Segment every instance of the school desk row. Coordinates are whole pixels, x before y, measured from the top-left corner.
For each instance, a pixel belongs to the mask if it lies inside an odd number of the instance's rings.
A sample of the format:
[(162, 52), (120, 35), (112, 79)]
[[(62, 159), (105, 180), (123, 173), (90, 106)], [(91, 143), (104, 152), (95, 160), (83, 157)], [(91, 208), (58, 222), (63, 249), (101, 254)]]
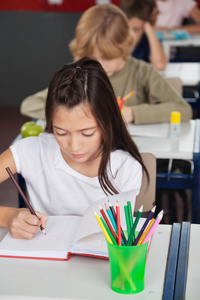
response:
[[(198, 34), (193, 34), (195, 35), (191, 35), (190, 38), (186, 39), (172, 40), (174, 39), (164, 39), (162, 42), (162, 44), (163, 50), (166, 56), (169, 61), (172, 59), (173, 59), (174, 49), (175, 48), (177, 47), (185, 49), (190, 48), (194, 50), (194, 51), (188, 51), (188, 57), (184, 56), (185, 61), (192, 61), (192, 59), (191, 55), (195, 53), (195, 48), (197, 48), (199, 51), (200, 43), (200, 35)], [(199, 57), (200, 53), (199, 53), (197, 62), (198, 60), (199, 62)], [(180, 58), (181, 60), (181, 55)], [(194, 62), (194, 57), (193, 60)]]
[[(136, 125), (130, 125), (129, 130), (141, 153), (153, 153), (157, 159), (178, 159), (190, 161), (191, 165), (191, 174), (175, 174), (170, 171), (167, 173), (157, 173), (156, 184), (156, 188), (167, 189), (192, 189), (192, 223), (198, 223), (199, 191), (199, 177), (200, 155), (200, 119), (196, 119), (181, 123), (181, 133), (179, 141), (176, 143), (172, 142), (169, 137), (169, 124)], [(139, 131), (144, 133), (144, 136), (135, 136)]]
[[(146, 300), (160, 300), (164, 299), (163, 291), (165, 284), (165, 276), (168, 265), (168, 255), (171, 243), (171, 239), (172, 225), (159, 225), (154, 234), (151, 244), (146, 264), (145, 281), (145, 288), (141, 293), (125, 296), (112, 291), (110, 285), (110, 274), (109, 261), (105, 259), (72, 255), (68, 261), (43, 260), (8, 258), (0, 258), (0, 268), (1, 272), (0, 281), (0, 300), (22, 299), (33, 300), (82, 299), (105, 299), (110, 300), (125, 299)], [(199, 257), (200, 249), (200, 225), (195, 224), (191, 224), (190, 228), (188, 264), (186, 271), (186, 285), (180, 286), (180, 290), (184, 290), (184, 300), (198, 299), (199, 293), (200, 263)], [(4, 228), (0, 228), (0, 241), (7, 231)], [(172, 285), (169, 289), (173, 289)]]

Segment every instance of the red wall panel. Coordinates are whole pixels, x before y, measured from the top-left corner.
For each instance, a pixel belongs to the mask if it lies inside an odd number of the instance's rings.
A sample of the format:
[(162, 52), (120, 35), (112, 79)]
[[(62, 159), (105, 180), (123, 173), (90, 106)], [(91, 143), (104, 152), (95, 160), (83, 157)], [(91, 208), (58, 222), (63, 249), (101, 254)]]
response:
[[(7, 10), (28, 11), (53, 11), (68, 12), (66, 11), (73, 12), (81, 12), (96, 4), (95, 0), (60, 0), (63, 3), (59, 4), (50, 4), (53, 2), (52, 0), (48, 2), (47, 0), (0, 0), (0, 10)], [(121, 0), (111, 0), (112, 3), (118, 5), (120, 1)], [(56, 2), (55, 0), (54, 3)]]

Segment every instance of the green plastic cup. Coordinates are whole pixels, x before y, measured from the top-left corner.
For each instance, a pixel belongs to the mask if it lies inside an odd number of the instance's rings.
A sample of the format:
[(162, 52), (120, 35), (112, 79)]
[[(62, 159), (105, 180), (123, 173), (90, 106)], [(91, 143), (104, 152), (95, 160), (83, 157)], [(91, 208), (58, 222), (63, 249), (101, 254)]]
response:
[(123, 294), (132, 294), (141, 292), (144, 288), (145, 270), (147, 252), (148, 246), (148, 242), (144, 244), (137, 246), (120, 246), (112, 244), (107, 242), (108, 248), (110, 266), (111, 280), (111, 289), (116, 292)]

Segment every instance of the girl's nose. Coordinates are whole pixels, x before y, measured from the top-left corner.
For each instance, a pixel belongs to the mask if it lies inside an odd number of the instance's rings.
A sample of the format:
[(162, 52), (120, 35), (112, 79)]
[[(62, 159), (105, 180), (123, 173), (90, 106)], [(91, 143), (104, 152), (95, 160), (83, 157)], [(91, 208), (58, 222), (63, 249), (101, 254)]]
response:
[(75, 153), (79, 151), (80, 148), (80, 144), (77, 137), (71, 137), (69, 143), (71, 151)]

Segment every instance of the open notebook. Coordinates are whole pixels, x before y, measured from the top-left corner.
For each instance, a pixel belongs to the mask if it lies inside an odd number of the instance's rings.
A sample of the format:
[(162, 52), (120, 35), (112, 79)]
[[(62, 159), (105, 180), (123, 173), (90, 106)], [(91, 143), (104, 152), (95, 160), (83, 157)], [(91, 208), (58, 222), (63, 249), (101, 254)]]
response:
[[(9, 257), (35, 258), (68, 260), (71, 253), (108, 258), (107, 243), (100, 227), (94, 215), (93, 209), (100, 215), (98, 208), (98, 202), (104, 208), (106, 202), (108, 205), (108, 198), (115, 208), (117, 200), (119, 202), (121, 214), (121, 225), (123, 229), (126, 229), (124, 211), (124, 201), (131, 201), (132, 210), (134, 210), (136, 195), (136, 190), (132, 190), (127, 192), (105, 198), (93, 203), (85, 212), (83, 216), (50, 216), (45, 229), (46, 235), (39, 231), (31, 240), (13, 239), (8, 232), (0, 244), (0, 256)], [(144, 220), (141, 219), (141, 221), (138, 225), (137, 230), (143, 225)]]

